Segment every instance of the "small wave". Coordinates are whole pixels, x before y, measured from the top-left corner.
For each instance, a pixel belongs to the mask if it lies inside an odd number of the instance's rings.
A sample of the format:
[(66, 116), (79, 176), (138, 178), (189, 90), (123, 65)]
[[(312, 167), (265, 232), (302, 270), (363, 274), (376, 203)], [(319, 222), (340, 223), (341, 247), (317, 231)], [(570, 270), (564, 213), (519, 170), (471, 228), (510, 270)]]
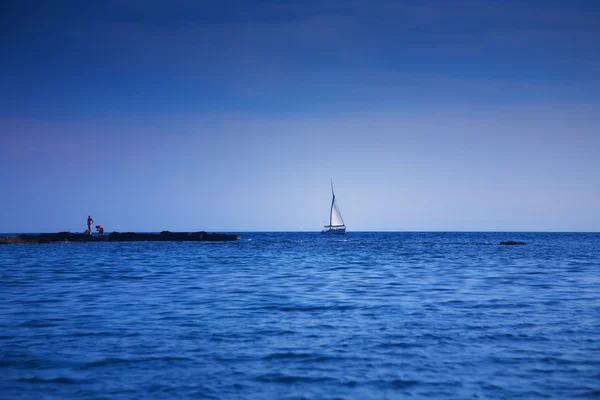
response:
[(28, 300), (23, 302), (23, 304), (32, 305), (30, 306), (37, 305), (38, 305), (50, 303), (60, 303), (64, 301), (63, 299), (37, 299), (33, 300)]
[(590, 398), (595, 399), (600, 398), (600, 389), (591, 389), (591, 390), (580, 393), (580, 394), (578, 397)]
[(389, 383), (395, 388), (405, 388), (417, 385), (420, 382), (413, 380), (394, 379)]
[(104, 332), (75, 332), (68, 334), (68, 336), (75, 337), (119, 337), (126, 336), (121, 334), (110, 332), (106, 332), (102, 331)]
[(86, 363), (83, 367), (84, 369), (88, 368), (92, 368), (124, 364), (140, 363), (151, 362), (167, 362), (186, 361), (190, 361), (191, 359), (187, 357), (176, 357), (170, 356), (168, 357), (152, 357), (132, 359), (112, 358), (107, 358), (100, 360), (92, 362)]
[(424, 344), (413, 343), (403, 342), (399, 342), (397, 343), (383, 343), (373, 346), (372, 349), (387, 349), (398, 348), (402, 349), (417, 348), (421, 348), (428, 347)]
[(336, 311), (341, 311), (352, 310), (357, 308), (356, 306), (344, 305), (340, 305), (338, 306), (295, 306), (277, 307), (280, 311), (289, 312), (304, 312), (323, 311), (327, 311), (331, 310)]
[(512, 309), (519, 309), (517, 310), (532, 308), (532, 305), (528, 303), (494, 303), (490, 304), (484, 303), (486, 304), (475, 304), (468, 306), (472, 309), (491, 309), (495, 310)]
[(12, 366), (14, 364), (16, 364), (16, 362), (12, 360), (2, 359), (0, 359), (0, 368)]
[(23, 383), (46, 384), (50, 383), (67, 384), (85, 384), (93, 382), (88, 380), (76, 380), (71, 378), (63, 377), (59, 377), (52, 379), (45, 379), (37, 377), (33, 377), (29, 378), (21, 378), (16, 381)]
[(265, 329), (257, 331), (254, 333), (258, 335), (272, 336), (291, 335), (297, 333), (294, 331), (290, 330), (270, 329)]
[(284, 352), (276, 352), (278, 353), (273, 353), (263, 357), (264, 360), (285, 359), (301, 359), (308, 358), (312, 357), (312, 355), (308, 353), (304, 353)]
[(56, 319), (51, 319), (47, 320), (32, 320), (25, 322), (18, 326), (32, 328), (38, 328), (55, 327), (60, 325), (57, 323), (52, 323), (55, 322), (63, 321), (64, 320)]
[(337, 381), (333, 378), (325, 377), (320, 377), (298, 376), (288, 375), (277, 373), (273, 373), (271, 374), (266, 374), (256, 377), (255, 379), (261, 382), (266, 382), (287, 384), (304, 383), (317, 383), (332, 382)]
[(556, 369), (552, 368), (534, 368), (530, 371), (538, 374), (550, 375), (557, 372)]

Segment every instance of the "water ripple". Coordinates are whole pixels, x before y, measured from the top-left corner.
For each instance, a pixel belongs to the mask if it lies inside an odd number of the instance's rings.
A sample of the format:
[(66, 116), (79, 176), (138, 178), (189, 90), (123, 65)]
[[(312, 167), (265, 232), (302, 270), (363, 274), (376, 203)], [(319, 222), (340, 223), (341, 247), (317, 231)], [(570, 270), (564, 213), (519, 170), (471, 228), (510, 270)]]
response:
[[(497, 233), (349, 233), (341, 239), (310, 233), (247, 233), (236, 243), (115, 243), (0, 246), (0, 398), (92, 398), (135, 399), (139, 398), (332, 399), (410, 398), (434, 400), (452, 398), (599, 398), (600, 390), (600, 234)], [(504, 240), (526, 241), (528, 246), (498, 246)]]

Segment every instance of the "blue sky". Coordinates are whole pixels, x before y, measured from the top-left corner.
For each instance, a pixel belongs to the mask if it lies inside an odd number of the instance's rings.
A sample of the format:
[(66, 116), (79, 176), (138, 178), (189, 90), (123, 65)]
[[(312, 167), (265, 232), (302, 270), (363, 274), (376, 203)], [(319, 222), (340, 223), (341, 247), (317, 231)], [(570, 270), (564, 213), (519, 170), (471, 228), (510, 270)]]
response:
[(83, 231), (88, 213), (109, 231), (209, 230), (214, 231), (317, 231), (327, 216), (332, 177), (348, 230), (600, 231), (600, 7), (593, 1), (310, 1), (131, 1), (96, 2), (64, 1), (19, 1), (1, 5), (0, 103), (0, 232)]

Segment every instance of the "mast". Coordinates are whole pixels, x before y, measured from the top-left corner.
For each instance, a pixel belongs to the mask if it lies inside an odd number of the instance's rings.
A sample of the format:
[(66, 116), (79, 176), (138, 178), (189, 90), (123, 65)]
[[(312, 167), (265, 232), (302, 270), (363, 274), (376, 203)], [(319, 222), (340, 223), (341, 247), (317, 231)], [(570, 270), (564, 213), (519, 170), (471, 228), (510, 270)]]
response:
[(329, 225), (331, 228), (332, 224), (332, 220), (333, 210), (335, 200), (335, 196), (333, 187), (332, 180), (331, 180), (332, 198), (332, 200), (330, 210), (330, 221)]

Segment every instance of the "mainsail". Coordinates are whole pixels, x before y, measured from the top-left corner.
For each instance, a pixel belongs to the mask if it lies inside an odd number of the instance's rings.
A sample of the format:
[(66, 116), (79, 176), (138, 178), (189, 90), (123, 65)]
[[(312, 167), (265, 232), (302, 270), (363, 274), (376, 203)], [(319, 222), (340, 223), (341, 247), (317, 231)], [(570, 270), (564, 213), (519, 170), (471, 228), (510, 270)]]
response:
[(330, 214), (330, 226), (343, 226), (344, 224), (341, 214), (336, 202), (335, 195), (336, 194), (333, 194), (333, 187), (332, 189), (332, 195), (333, 195), (331, 207)]

